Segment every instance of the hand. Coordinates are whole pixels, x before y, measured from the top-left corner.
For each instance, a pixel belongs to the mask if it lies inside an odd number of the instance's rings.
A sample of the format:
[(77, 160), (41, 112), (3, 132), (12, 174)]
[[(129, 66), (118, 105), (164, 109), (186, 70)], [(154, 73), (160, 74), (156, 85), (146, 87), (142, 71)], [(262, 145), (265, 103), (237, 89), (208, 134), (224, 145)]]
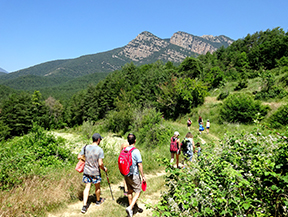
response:
[(143, 182), (146, 182), (146, 178), (143, 176), (142, 178)]
[(107, 167), (104, 166), (104, 171), (107, 172), (108, 171)]

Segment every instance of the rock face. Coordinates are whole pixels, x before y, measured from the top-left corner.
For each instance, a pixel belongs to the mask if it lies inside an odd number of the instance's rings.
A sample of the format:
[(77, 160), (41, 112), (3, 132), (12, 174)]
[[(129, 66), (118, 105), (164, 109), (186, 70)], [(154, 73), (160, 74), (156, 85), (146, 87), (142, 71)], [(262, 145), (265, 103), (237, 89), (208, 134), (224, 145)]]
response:
[(148, 61), (152, 58), (155, 60), (161, 60), (165, 62), (169, 61), (174, 62), (180, 62), (184, 60), (187, 56), (196, 56), (200, 54), (205, 54), (208, 52), (212, 53), (222, 46), (227, 47), (234, 41), (229, 38), (225, 36), (221, 36), (203, 35), (202, 37), (196, 36), (183, 32), (178, 32), (174, 33), (170, 39), (162, 39), (156, 36), (149, 32), (146, 31), (141, 33), (133, 40), (128, 43), (120, 52), (112, 57), (121, 59), (126, 58), (130, 59), (135, 62), (144, 63)]
[(203, 35), (202, 37), (196, 36), (183, 32), (177, 32), (170, 38), (170, 43), (182, 47), (198, 54), (205, 54), (208, 52), (212, 53), (217, 50), (217, 49), (223, 45), (226, 47), (233, 43), (233, 40), (232, 40), (225, 36), (217, 36), (215, 37), (211, 35)]

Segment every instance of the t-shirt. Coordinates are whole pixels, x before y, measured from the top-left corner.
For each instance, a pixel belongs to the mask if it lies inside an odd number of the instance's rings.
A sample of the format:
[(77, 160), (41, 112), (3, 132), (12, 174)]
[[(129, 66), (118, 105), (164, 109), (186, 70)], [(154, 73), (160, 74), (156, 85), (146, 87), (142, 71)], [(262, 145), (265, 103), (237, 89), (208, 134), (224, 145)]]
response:
[[(97, 145), (88, 145), (86, 146), (85, 155), (85, 161), (84, 174), (96, 176), (99, 175), (101, 175), (98, 160), (100, 159), (104, 159), (104, 153), (102, 148), (101, 148)], [(80, 155), (84, 155), (84, 146), (80, 152)]]
[(191, 122), (192, 124), (191, 120), (188, 120), (187, 123), (188, 126), (191, 126)]
[(207, 122), (206, 125), (206, 127), (210, 127), (210, 122)]
[[(130, 167), (130, 171), (128, 175), (128, 176), (131, 175), (139, 175), (139, 172), (138, 163), (142, 163), (142, 158), (139, 150), (138, 149), (134, 149), (132, 152), (132, 166)], [(133, 149), (133, 146), (130, 146), (126, 147), (126, 151), (127, 150), (129, 151), (132, 147)]]

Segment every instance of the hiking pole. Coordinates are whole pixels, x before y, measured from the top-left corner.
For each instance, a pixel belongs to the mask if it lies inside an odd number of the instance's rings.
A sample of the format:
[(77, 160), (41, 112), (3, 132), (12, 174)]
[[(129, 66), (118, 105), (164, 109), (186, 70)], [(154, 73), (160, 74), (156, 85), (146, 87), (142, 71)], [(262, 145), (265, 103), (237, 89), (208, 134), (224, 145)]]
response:
[(109, 186), (112, 198), (114, 201), (114, 197), (113, 196), (111, 187), (109, 179), (107, 172), (105, 172), (106, 174), (107, 179)]

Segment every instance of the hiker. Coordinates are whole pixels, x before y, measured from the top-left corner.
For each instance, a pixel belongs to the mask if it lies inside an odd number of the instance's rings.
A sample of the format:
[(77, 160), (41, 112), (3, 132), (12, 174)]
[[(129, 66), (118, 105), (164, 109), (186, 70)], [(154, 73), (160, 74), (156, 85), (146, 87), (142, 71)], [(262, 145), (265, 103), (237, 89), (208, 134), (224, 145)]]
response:
[(207, 134), (209, 134), (210, 124), (209, 118), (206, 123), (206, 128)]
[(193, 153), (195, 149), (194, 141), (193, 140), (193, 136), (191, 132), (188, 132), (183, 140), (181, 144), (181, 149), (183, 152), (184, 158), (186, 161), (190, 161), (191, 162), (193, 157)]
[(101, 137), (99, 133), (95, 133), (94, 135), (93, 133), (92, 139), (93, 143), (90, 145), (83, 147), (78, 156), (78, 160), (79, 159), (84, 155), (84, 149), (85, 147), (85, 165), (83, 175), (83, 183), (85, 183), (85, 188), (83, 192), (83, 206), (81, 211), (83, 214), (87, 212), (88, 207), (87, 203), (90, 189), (91, 185), (91, 183), (95, 185), (96, 203), (96, 205), (100, 205), (104, 202), (105, 198), (100, 198), (100, 184), (102, 179), (101, 178), (100, 167), (103, 171), (107, 172), (107, 168), (105, 167), (103, 163), (104, 155), (103, 149), (99, 147), (100, 143), (103, 138), (104, 137)]
[(203, 120), (201, 116), (199, 116), (198, 123), (199, 125), (203, 123)]
[(201, 154), (201, 150), (202, 150), (200, 146), (200, 144), (198, 141), (196, 144), (197, 149), (197, 153), (198, 159), (198, 161)]
[(199, 133), (201, 134), (202, 131), (204, 131), (204, 127), (203, 127), (202, 123), (199, 123)]
[[(141, 192), (141, 180), (139, 172), (140, 171), (142, 178), (143, 182), (146, 182), (146, 178), (144, 177), (142, 161), (142, 158), (139, 150), (135, 148), (131, 153), (132, 157), (132, 166), (130, 167), (130, 171), (128, 175), (124, 176), (128, 189), (128, 197), (129, 205), (126, 209), (126, 211), (129, 217), (133, 217), (133, 210), (137, 212), (143, 212), (143, 209), (137, 206), (137, 201), (140, 196)], [(136, 140), (136, 136), (134, 134), (130, 133), (129, 133), (127, 138), (129, 145), (124, 149), (128, 151), (135, 147)], [(134, 191), (134, 195), (133, 197), (133, 193)]]
[(187, 127), (190, 132), (190, 127), (192, 123), (190, 119), (190, 117), (187, 121)]
[(171, 158), (170, 163), (173, 163), (174, 159), (174, 155), (176, 154), (176, 165), (178, 169), (179, 167), (179, 158), (181, 147), (180, 141), (178, 137), (180, 136), (179, 132), (177, 131), (175, 131), (173, 137), (171, 137), (170, 150), (171, 154)]
[[(127, 184), (126, 183), (125, 178), (124, 181), (124, 195), (127, 196), (128, 192)], [(127, 143), (123, 143), (121, 146), (120, 150), (120, 154), (122, 151), (123, 150), (130, 145)]]

